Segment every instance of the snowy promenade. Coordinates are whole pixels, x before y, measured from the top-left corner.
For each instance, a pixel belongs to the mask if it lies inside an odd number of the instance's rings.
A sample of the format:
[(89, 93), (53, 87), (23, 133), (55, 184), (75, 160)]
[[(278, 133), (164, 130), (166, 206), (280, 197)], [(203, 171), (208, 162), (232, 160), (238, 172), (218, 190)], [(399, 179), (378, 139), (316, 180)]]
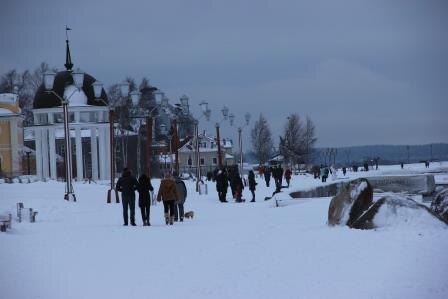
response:
[[(426, 225), (404, 225), (369, 231), (352, 230), (344, 227), (331, 228), (326, 225), (327, 215), (330, 198), (299, 199), (296, 204), (274, 209), (271, 203), (262, 200), (274, 190), (265, 188), (263, 180), (258, 179), (257, 203), (219, 203), (213, 184), (209, 183), (209, 194), (205, 196), (196, 195), (193, 183), (187, 184), (189, 192), (185, 211), (194, 210), (196, 218), (171, 226), (164, 225), (162, 205), (151, 207), (151, 227), (141, 227), (140, 210), (136, 209), (137, 227), (122, 227), (122, 204), (105, 204), (107, 185), (75, 183), (78, 203), (68, 203), (63, 200), (64, 184), (55, 182), (24, 184), (0, 184), (0, 213), (15, 212), (16, 202), (23, 202), (26, 208), (38, 209), (37, 223), (13, 223), (13, 229), (7, 233), (0, 233), (0, 298), (80, 299), (85, 298), (317, 298), (448, 298), (448, 228)], [(368, 175), (425, 172), (424, 165), (410, 165), (403, 171), (397, 166), (382, 167)], [(306, 176), (293, 176), (291, 191), (316, 186), (319, 182)], [(436, 171), (448, 167), (447, 163), (434, 163), (429, 171)], [(350, 177), (364, 176), (364, 173), (348, 173)], [(246, 187), (244, 193), (246, 200), (251, 198)], [(157, 191), (159, 180), (152, 180)], [(444, 181), (447, 175), (437, 178)]]

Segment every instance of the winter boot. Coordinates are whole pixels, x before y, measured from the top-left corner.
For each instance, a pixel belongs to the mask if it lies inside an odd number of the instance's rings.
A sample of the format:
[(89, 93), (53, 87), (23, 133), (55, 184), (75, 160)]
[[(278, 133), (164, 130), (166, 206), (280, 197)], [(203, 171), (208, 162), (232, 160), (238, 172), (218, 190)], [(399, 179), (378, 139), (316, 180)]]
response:
[(184, 218), (182, 216), (180, 219), (180, 222), (183, 222)]
[(174, 221), (174, 217), (170, 217), (170, 223), (168, 224), (173, 225)]
[(169, 214), (165, 214), (165, 219), (166, 225), (168, 225), (170, 220)]

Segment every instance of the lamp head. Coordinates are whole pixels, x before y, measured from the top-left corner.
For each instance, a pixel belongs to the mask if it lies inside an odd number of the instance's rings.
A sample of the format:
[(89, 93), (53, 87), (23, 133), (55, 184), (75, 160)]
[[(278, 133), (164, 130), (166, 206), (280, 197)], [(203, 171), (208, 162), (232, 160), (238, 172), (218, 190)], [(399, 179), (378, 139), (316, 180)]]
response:
[(228, 118), (229, 111), (228, 107), (224, 106), (221, 110), (224, 118), (226, 121)]
[(234, 121), (235, 117), (235, 116), (232, 112), (229, 116), (229, 121), (231, 126), (233, 126)]
[(120, 90), (121, 96), (125, 97), (128, 96), (130, 86), (129, 82), (125, 82), (127, 81), (120, 83), (119, 88), (120, 86)]
[(92, 85), (94, 91), (94, 95), (97, 99), (101, 98), (102, 88), (103, 90), (103, 84), (101, 82), (97, 81), (95, 81)]
[(133, 106), (137, 106), (139, 102), (141, 96), (141, 92), (137, 91), (139, 90), (135, 90), (131, 92), (130, 95)]
[(81, 89), (83, 86), (84, 76), (84, 72), (77, 68), (76, 70), (72, 72), (72, 76), (75, 86), (79, 89)]
[(54, 81), (55, 79), (56, 73), (50, 70), (47, 70), (47, 71), (43, 73), (43, 77), (44, 85), (46, 90), (52, 90), (54, 85)]

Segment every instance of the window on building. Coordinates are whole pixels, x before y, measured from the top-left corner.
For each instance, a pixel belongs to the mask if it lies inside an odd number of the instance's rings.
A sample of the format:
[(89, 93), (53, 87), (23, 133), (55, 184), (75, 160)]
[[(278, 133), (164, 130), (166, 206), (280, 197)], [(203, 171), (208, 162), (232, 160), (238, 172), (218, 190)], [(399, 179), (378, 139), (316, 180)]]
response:
[(39, 114), (38, 117), (38, 124), (43, 125), (47, 124), (48, 122), (48, 118), (46, 113), (41, 113), (43, 114)]
[(192, 160), (190, 156), (188, 160), (188, 165), (191, 166), (192, 166)]
[(204, 165), (205, 163), (205, 162), (204, 158), (201, 158), (200, 161), (200, 165)]
[(217, 165), (217, 158), (213, 158), (213, 165)]
[(57, 123), (62, 123), (64, 122), (63, 117), (63, 113), (54, 113), (54, 122)]

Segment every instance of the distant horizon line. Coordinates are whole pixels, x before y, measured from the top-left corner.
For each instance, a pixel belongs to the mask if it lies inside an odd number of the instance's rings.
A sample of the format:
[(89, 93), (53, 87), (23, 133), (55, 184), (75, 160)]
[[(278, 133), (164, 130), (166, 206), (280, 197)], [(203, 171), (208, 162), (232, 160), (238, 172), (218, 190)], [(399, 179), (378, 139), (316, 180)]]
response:
[(362, 147), (383, 146), (398, 146), (396, 147), (403, 146), (421, 146), (440, 145), (447, 145), (448, 147), (448, 142), (432, 142), (432, 143), (412, 144), (368, 144), (360, 145), (340, 146), (317, 146), (314, 148), (318, 149), (337, 148), (343, 148)]

